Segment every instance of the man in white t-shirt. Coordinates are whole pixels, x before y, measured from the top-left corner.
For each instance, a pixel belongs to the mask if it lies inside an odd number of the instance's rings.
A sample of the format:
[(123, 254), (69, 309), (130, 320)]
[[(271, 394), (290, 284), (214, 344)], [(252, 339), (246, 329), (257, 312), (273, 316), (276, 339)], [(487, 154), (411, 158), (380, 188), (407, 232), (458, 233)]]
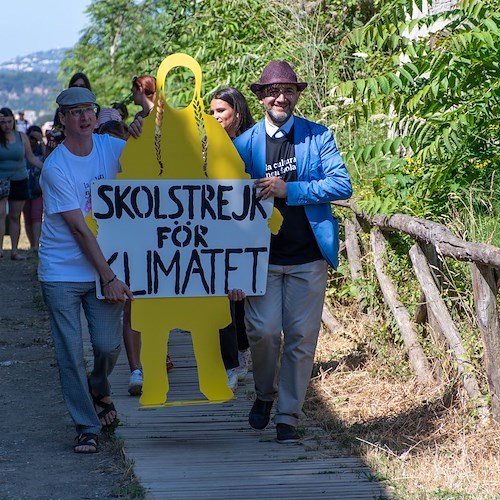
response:
[[(85, 218), (91, 210), (90, 190), (92, 181), (98, 179), (113, 179), (120, 170), (119, 158), (126, 143), (109, 135), (93, 135), (96, 122), (96, 96), (86, 88), (72, 87), (62, 92), (56, 99), (59, 109), (59, 116), (65, 132), (65, 140), (45, 161), (40, 181), (44, 196), (44, 217), (40, 242), (38, 274), (45, 302), (49, 312), (63, 395), (78, 433), (74, 450), (78, 453), (95, 453), (98, 449), (98, 435), (102, 427), (115, 427), (119, 420), (111, 398), (111, 390), (108, 378), (116, 363), (121, 347), (121, 316), (125, 299), (134, 299), (128, 286), (116, 277), (104, 257), (95, 237), (86, 224)], [(93, 370), (87, 378), (84, 360), (80, 316), (82, 308), (87, 319), (94, 353)], [(104, 300), (96, 299), (96, 272), (100, 277)]]

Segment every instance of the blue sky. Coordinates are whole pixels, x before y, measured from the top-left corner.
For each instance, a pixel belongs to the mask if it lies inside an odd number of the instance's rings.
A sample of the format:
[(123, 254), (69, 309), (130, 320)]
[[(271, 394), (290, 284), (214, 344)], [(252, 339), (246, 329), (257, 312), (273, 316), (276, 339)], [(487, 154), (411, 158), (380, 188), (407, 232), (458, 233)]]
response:
[(42, 50), (71, 47), (78, 41), (80, 32), (89, 21), (83, 11), (91, 4), (93, 0), (23, 0), (19, 2), (15, 0), (1, 0), (1, 11), (2, 22), (0, 52), (0, 64), (18, 56), (22, 56)]

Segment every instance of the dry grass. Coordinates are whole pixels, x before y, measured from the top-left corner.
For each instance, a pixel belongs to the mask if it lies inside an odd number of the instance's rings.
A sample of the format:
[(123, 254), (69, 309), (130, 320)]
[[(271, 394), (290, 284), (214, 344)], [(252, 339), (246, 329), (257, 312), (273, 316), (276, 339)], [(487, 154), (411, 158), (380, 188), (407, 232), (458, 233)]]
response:
[(370, 339), (376, 324), (358, 316), (356, 311), (336, 308), (343, 311), (344, 318), (338, 318), (342, 327), (332, 334), (324, 332), (320, 337), (316, 357), (315, 374), (305, 407), (306, 412), (320, 422), (332, 437), (363, 457), (377, 475), (394, 487), (397, 498), (460, 498), (487, 499), (500, 498), (500, 426), (491, 422), (480, 424), (466, 404), (459, 382), (452, 380), (440, 386), (422, 387), (409, 373), (404, 355), (400, 349), (387, 349), (382, 356), (373, 349)]

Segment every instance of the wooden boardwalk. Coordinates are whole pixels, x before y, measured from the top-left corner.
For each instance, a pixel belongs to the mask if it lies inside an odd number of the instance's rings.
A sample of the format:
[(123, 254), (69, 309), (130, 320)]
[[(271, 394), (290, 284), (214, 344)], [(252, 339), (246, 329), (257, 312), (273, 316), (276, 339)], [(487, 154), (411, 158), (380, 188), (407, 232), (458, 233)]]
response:
[[(222, 404), (203, 404), (176, 406), (149, 409), (139, 408), (138, 398), (129, 396), (127, 390), (129, 372), (124, 349), (112, 376), (113, 397), (121, 422), (117, 432), (124, 441), (124, 450), (127, 458), (133, 461), (136, 476), (146, 491), (148, 499), (268, 499), (360, 499), (389, 498), (383, 486), (375, 480), (371, 471), (359, 458), (348, 456), (325, 436), (321, 429), (305, 418), (299, 426), (305, 431), (301, 443), (286, 445), (275, 443), (275, 426), (271, 423), (266, 430), (259, 432), (249, 428), (247, 417), (254, 398), (252, 374), (248, 374), (245, 381), (239, 385), (233, 400)], [(169, 377), (170, 388), (169, 399), (173, 401), (183, 399), (199, 399), (200, 395), (196, 380), (197, 374), (189, 332), (175, 331), (170, 336), (169, 351), (175, 366)]]

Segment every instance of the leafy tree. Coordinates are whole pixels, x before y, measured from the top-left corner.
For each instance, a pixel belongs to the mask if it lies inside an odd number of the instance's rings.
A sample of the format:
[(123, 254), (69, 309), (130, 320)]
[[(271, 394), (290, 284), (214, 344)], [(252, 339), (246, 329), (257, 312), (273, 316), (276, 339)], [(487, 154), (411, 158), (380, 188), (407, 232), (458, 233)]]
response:
[[(102, 105), (130, 97), (130, 84), (133, 74), (155, 73), (160, 62), (169, 54), (182, 51), (197, 59), (204, 71), (204, 91), (206, 95), (223, 85), (231, 85), (239, 88), (249, 96), (248, 84), (258, 78), (264, 65), (271, 59), (287, 59), (294, 65), (299, 75), (311, 83), (300, 109), (314, 119), (321, 116), (332, 102), (329, 90), (341, 72), (334, 61), (337, 51), (332, 50), (352, 27), (367, 20), (375, 9), (373, 0), (342, 2), (338, 0), (331, 2), (292, 1), (285, 4), (276, 0), (205, 0), (201, 1), (191, 0), (94, 0), (87, 10), (90, 22), (83, 32), (78, 44), (68, 55), (63, 64), (61, 76), (66, 83), (73, 72), (84, 71), (90, 78)], [(250, 104), (257, 110), (256, 99), (250, 99)]]
[(230, 0), (225, 2), (207, 1), (202, 2), (181, 0), (174, 1), (158, 0), (145, 0), (141, 2), (130, 0), (94, 0), (87, 10), (90, 21), (74, 50), (70, 52), (62, 65), (62, 77), (67, 80), (74, 71), (83, 71), (89, 76), (101, 103), (130, 98), (130, 84), (133, 76), (139, 74), (154, 74), (161, 61), (170, 53), (183, 52), (196, 58), (203, 67), (205, 87), (210, 92), (224, 83), (242, 87), (247, 85), (252, 62), (268, 53), (261, 35), (262, 26), (268, 24), (264, 18), (261, 23), (256, 20), (259, 14), (265, 17), (265, 10), (259, 9), (260, 0), (251, 2), (247, 0)]
[[(138, 3), (131, 0), (94, 0), (88, 8), (86, 12), (90, 20), (88, 27), (84, 30), (78, 44), (68, 54), (61, 66), (61, 76), (65, 81), (69, 80), (70, 75), (76, 71), (84, 71), (88, 76), (102, 106), (116, 100), (130, 100), (130, 86), (133, 75), (150, 73), (155, 69), (156, 55), (159, 50), (158, 41), (163, 39), (158, 31), (160, 24), (153, 21), (162, 15), (161, 8), (166, 2), (145, 1)], [(160, 25), (169, 23), (166, 21)]]
[[(479, 216), (487, 208), (482, 200), (491, 199), (490, 215), (499, 217), (498, 180), (495, 172), (500, 160), (499, 86), (500, 78), (500, 14), (494, 2), (466, 0), (449, 12), (409, 20), (414, 3), (396, 0), (362, 28), (354, 31), (346, 37), (345, 44), (351, 51), (363, 55), (363, 77), (344, 82), (337, 87), (337, 95), (352, 98), (353, 102), (346, 109), (346, 117), (372, 120), (382, 113), (388, 125), (386, 140), (359, 144), (350, 155), (359, 165), (364, 165), (364, 178), (372, 180), (373, 193), (359, 202), (366, 210), (392, 213), (397, 211), (438, 218), (450, 212), (450, 199), (464, 199), (472, 187), (479, 194), (473, 202), (474, 213)], [(442, 26), (438, 31), (431, 31), (437, 22)]]

